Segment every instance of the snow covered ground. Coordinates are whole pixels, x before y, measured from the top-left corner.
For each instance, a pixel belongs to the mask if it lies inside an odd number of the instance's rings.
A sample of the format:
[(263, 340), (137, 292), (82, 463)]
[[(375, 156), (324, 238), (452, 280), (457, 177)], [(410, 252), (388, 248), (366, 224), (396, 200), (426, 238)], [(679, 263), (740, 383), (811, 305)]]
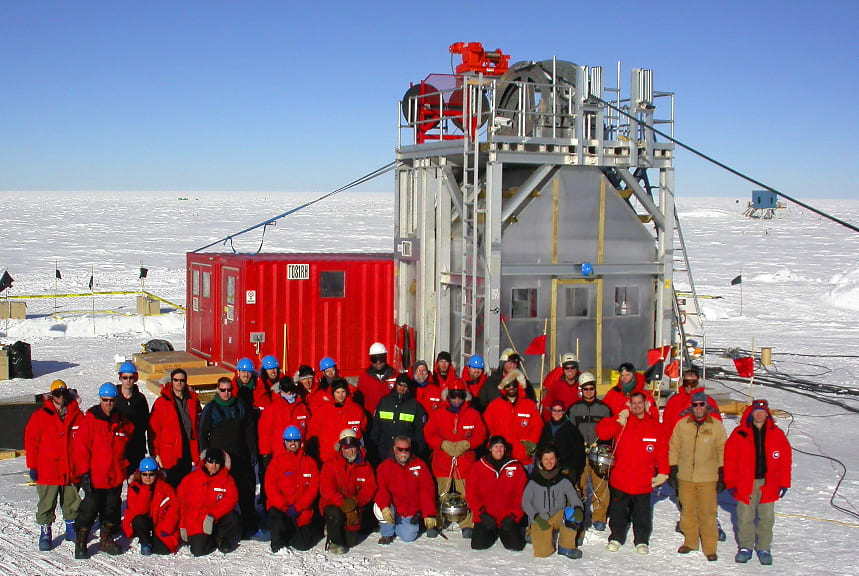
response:
[[(772, 346), (776, 370), (839, 386), (857, 387), (859, 372), (859, 235), (797, 208), (771, 221), (750, 221), (739, 215), (746, 200), (684, 198), (678, 203), (699, 292), (716, 297), (705, 302), (709, 348)], [(139, 289), (138, 267), (148, 267), (146, 289), (178, 304), (184, 304), (185, 253), (317, 197), (252, 193), (159, 193), (143, 195), (126, 193), (0, 193), (0, 271), (7, 266), (15, 281), (11, 294), (53, 294), (56, 265), (64, 275), (55, 285), (60, 293), (85, 291), (92, 271), (96, 291)], [(760, 572), (756, 559), (744, 566), (733, 563), (734, 538), (719, 546), (720, 560), (712, 565), (699, 554), (679, 556), (675, 550), (683, 541), (673, 530), (677, 515), (673, 501), (657, 496), (650, 556), (637, 556), (628, 545), (615, 555), (605, 551), (605, 533), (588, 532), (583, 559), (574, 562), (560, 557), (534, 560), (530, 546), (520, 553), (505, 552), (499, 545), (487, 552), (472, 552), (461, 536), (381, 547), (375, 534), (344, 557), (330, 557), (320, 546), (307, 553), (282, 552), (273, 556), (265, 543), (243, 542), (236, 553), (193, 559), (185, 547), (174, 558), (141, 557), (136, 546), (118, 558), (95, 553), (88, 563), (72, 560), (72, 544), (60, 543), (50, 553), (37, 552), (36, 491), (27, 482), (24, 458), (0, 461), (0, 573), (19, 576), (50, 574), (321, 574), (346, 573), (363, 575), (528, 574), (539, 571), (580, 570), (592, 573), (639, 573), (732, 574)], [(51, 318), (49, 300), (35, 304), (28, 320), (0, 320), (0, 341), (26, 340), (32, 347), (35, 379), (0, 382), (0, 399), (45, 391), (53, 378), (62, 378), (81, 391), (84, 409), (95, 402), (98, 385), (114, 378), (114, 356), (134, 353), (150, 338), (164, 338), (184, 348), (184, 317), (174, 310), (154, 319), (125, 314), (128, 304), (120, 304), (120, 314), (91, 318), (73, 313)], [(858, 574), (853, 538), (859, 535), (857, 519), (835, 510), (828, 504), (841, 470), (827, 460), (794, 452), (794, 486), (777, 508), (773, 570), (789, 574)], [(265, 251), (391, 251), (393, 204), (390, 194), (344, 193), (280, 221), (264, 234)], [(793, 414), (780, 420), (795, 448), (840, 459), (849, 469), (835, 503), (855, 511), (859, 496), (859, 429), (855, 413), (781, 390), (757, 388), (754, 394)], [(859, 220), (859, 201), (819, 201), (814, 204), (856, 224)], [(236, 251), (256, 251), (262, 238), (259, 230), (234, 241)], [(727, 494), (720, 500), (720, 522), (730, 533), (733, 504)], [(731, 383), (733, 398), (743, 399), (748, 387)], [(730, 279), (742, 273), (742, 312), (739, 286), (730, 286)], [(730, 361), (712, 357), (710, 363), (730, 367)], [(724, 390), (721, 383), (712, 382), (711, 389)], [(858, 401), (840, 398), (855, 407)]]

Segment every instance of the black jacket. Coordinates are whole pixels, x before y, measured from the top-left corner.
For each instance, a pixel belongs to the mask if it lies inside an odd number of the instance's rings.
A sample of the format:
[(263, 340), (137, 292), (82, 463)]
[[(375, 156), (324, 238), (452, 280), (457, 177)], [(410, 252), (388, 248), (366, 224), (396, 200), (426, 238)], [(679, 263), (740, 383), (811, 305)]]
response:
[(544, 425), (538, 447), (545, 445), (551, 443), (555, 445), (560, 466), (562, 470), (571, 480), (575, 484), (584, 470), (585, 464), (585, 449), (583, 437), (576, 427), (565, 416), (554, 433), (551, 420)]

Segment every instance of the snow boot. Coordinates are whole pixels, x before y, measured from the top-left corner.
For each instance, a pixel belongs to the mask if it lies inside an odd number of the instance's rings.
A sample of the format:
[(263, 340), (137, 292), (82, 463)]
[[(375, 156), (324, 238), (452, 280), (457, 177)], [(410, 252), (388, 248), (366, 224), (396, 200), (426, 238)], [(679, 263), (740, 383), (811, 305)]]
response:
[(752, 555), (752, 551), (747, 548), (740, 548), (735, 556), (735, 563), (746, 563), (751, 559)]
[(75, 520), (65, 520), (65, 541), (72, 542), (76, 541)]
[(42, 551), (50, 551), (52, 544), (52, 526), (49, 524), (40, 525), (39, 550)]
[(89, 554), (87, 548), (87, 541), (89, 533), (89, 530), (85, 528), (76, 528), (76, 536), (75, 551), (74, 555), (75, 559), (89, 559)]
[(718, 530), (718, 541), (721, 542), (725, 542), (727, 539), (726, 533), (724, 531), (721, 526), (717, 526)]
[(571, 559), (580, 559), (582, 556), (582, 552), (577, 548), (570, 549), (559, 546), (558, 549), (558, 554), (565, 556)]
[(122, 548), (112, 539), (112, 525), (106, 524), (100, 528), (100, 550), (110, 555), (118, 555), (122, 554)]
[(606, 522), (597, 521), (592, 523), (592, 527), (596, 530), (601, 532), (606, 530)]
[(473, 534), (473, 528), (469, 527), (466, 527), (461, 529), (461, 534), (464, 539), (471, 539)]
[(762, 566), (763, 565), (772, 565), (773, 559), (770, 550), (757, 550), (757, 555)]
[(148, 556), (152, 555), (153, 552), (153, 548), (152, 544), (141, 544), (140, 548), (140, 552), (142, 556)]

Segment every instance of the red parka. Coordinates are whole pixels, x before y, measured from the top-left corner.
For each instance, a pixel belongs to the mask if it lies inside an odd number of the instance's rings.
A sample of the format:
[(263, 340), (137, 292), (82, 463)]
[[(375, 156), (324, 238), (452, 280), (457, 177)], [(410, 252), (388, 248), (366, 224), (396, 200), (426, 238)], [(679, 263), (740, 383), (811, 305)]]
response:
[(536, 445), (539, 441), (544, 423), (541, 418), (535, 402), (524, 396), (524, 390), (519, 386), (520, 395), (515, 402), (510, 402), (504, 396), (494, 399), (488, 406), (483, 414), (489, 436), (502, 435), (512, 447), (512, 456), (524, 465), (530, 464), (534, 458), (528, 455), (527, 449), (521, 440), (532, 442)]
[(215, 475), (210, 476), (203, 467), (195, 469), (182, 480), (177, 490), (177, 494), (181, 504), (180, 521), (180, 529), (186, 530), (188, 537), (204, 533), (203, 525), (207, 515), (212, 515), (217, 521), (233, 511), (238, 501), (238, 490), (227, 466), (223, 466)]
[(462, 369), (460, 378), (466, 385), (469, 393), (471, 394), (472, 398), (479, 398), (481, 390), (487, 379), (487, 374), (485, 370), (483, 370), (479, 378), (475, 380), (471, 379), (468, 365)]
[(274, 457), (266, 471), (265, 484), (267, 499), (266, 504), (268, 509), (275, 508), (284, 512), (291, 504), (299, 513), (297, 521), (298, 526), (305, 526), (312, 521), (314, 513), (313, 506), (319, 493), (320, 472), (315, 460), (301, 450), (297, 453), (292, 453), (285, 451)]
[[(752, 408), (750, 405), (744, 412), (740, 423), (733, 431), (725, 445), (724, 481), (727, 489), (733, 490), (736, 499), (746, 504), (750, 504), (750, 497), (754, 486), (756, 466), (756, 453), (753, 428), (751, 417)], [(774, 422), (768, 408), (768, 418), (763, 424), (766, 467), (765, 483), (761, 488), (761, 503), (770, 503), (779, 499), (780, 488), (789, 488), (791, 484), (792, 449), (785, 434)]]
[[(361, 453), (357, 460), (351, 463), (341, 456), (324, 463), (322, 468), (320, 482), (320, 495), (319, 510), (323, 513), (326, 506), (332, 506), (341, 507), (345, 499), (352, 498), (356, 500), (359, 507), (365, 507), (372, 502), (377, 489), (377, 484), (372, 466), (364, 458), (363, 449), (359, 449)], [(347, 530), (358, 530), (360, 527), (347, 524)]]
[(166, 545), (170, 552), (175, 552), (179, 547), (180, 542), (179, 531), (180, 503), (172, 486), (166, 481), (166, 477), (162, 474), (151, 486), (142, 482), (139, 473), (135, 473), (134, 478), (128, 489), (126, 510), (122, 522), (123, 531), (128, 539), (132, 538), (133, 534), (132, 521), (138, 516), (143, 515), (151, 518), (154, 526), (154, 535)]
[(431, 379), (423, 386), (417, 385), (415, 388), (415, 395), (418, 402), (422, 405), (428, 417), (436, 411), (445, 406), (442, 397), (442, 388)]
[(386, 366), (385, 371), (381, 374), (377, 374), (369, 368), (360, 374), (357, 384), (357, 388), (360, 394), (364, 409), (371, 415), (375, 413), (376, 407), (379, 401), (393, 390), (396, 380), (397, 374), (392, 367)]
[(375, 503), (382, 509), (393, 505), (399, 516), (408, 518), (420, 513), (423, 518), (433, 517), (437, 515), (435, 482), (426, 463), (419, 458), (412, 456), (405, 464), (401, 464), (393, 457), (388, 458), (380, 464), (376, 471), (376, 476), (378, 487), (375, 497)]
[(578, 381), (578, 373), (573, 385), (569, 384), (564, 377), (564, 370), (562, 365), (549, 372), (545, 379), (543, 386), (544, 390), (541, 402), (541, 415), (545, 423), (551, 419), (551, 405), (557, 400), (562, 401), (567, 409), (568, 409), (581, 398), (580, 387)]
[(471, 468), (466, 480), (466, 501), (476, 521), (485, 510), (500, 524), (506, 516), (510, 516), (518, 522), (524, 514), (522, 507), (522, 497), (527, 481), (527, 475), (522, 465), (516, 460), (505, 456), (506, 462), (497, 470), (488, 460), (488, 456), (481, 459)]
[(134, 426), (126, 417), (114, 409), (108, 417), (98, 404), (89, 409), (83, 419), (83, 423), (76, 437), (75, 450), (75, 460), (80, 466), (80, 472), (90, 474), (92, 488), (107, 489), (121, 486), (127, 477), (128, 461), (125, 456), (126, 447), (131, 438)]
[(669, 475), (669, 439), (664, 433), (663, 427), (657, 419), (645, 412), (644, 417), (640, 419), (630, 413), (625, 427), (621, 427), (615, 417), (604, 418), (596, 425), (596, 433), (601, 440), (613, 439), (615, 464), (610, 473), (609, 482), (612, 487), (632, 495), (650, 493), (652, 489), (652, 479), (657, 473)]
[(37, 470), (38, 476), (37, 484), (46, 485), (65, 486), (78, 482), (80, 477), (79, 465), (74, 458), (74, 447), (77, 441), (77, 436), (84, 420), (77, 401), (73, 400), (68, 404), (65, 419), (60, 418), (50, 397), (44, 403), (43, 407), (34, 412), (27, 423), (24, 436), (24, 446), (26, 453), (26, 467)]
[[(182, 426), (175, 402), (175, 395), (171, 385), (166, 385), (162, 388), (160, 396), (154, 402), (149, 422), (149, 431), (150, 453), (153, 458), (159, 458), (161, 468), (171, 469), (178, 463), (182, 456), (183, 440)], [(197, 464), (199, 457), (198, 438), (200, 423), (201, 406), (196, 392), (189, 387), (186, 387), (184, 400), (191, 424), (191, 431), (189, 443), (190, 456), (193, 464)]]
[(300, 429), (303, 438), (307, 437), (307, 431), (310, 418), (310, 410), (297, 393), (295, 401), (291, 405), (281, 394), (275, 394), (267, 409), (263, 411), (258, 423), (258, 453), (264, 455), (277, 455), (286, 451), (283, 445), (283, 433), (286, 427), (293, 425)]
[(313, 417), (308, 428), (308, 438), (315, 436), (318, 440), (320, 459), (323, 463), (338, 457), (337, 444), (341, 432), (346, 428), (350, 428), (357, 432), (359, 437), (363, 436), (367, 428), (367, 419), (365, 411), (348, 396), (342, 406), (332, 403), (323, 405)]
[(449, 409), (449, 405), (446, 401), (447, 407), (432, 414), (424, 428), (424, 440), (433, 451), (431, 460), (432, 470), (435, 477), (450, 477), (452, 458), (448, 453), (441, 449), (442, 442), (447, 441), (455, 442), (467, 440), (471, 448), (456, 459), (460, 477), (465, 478), (476, 459), (474, 450), (483, 445), (487, 436), (486, 427), (479, 413), (465, 401), (458, 412), (454, 412)]
[(620, 383), (611, 388), (606, 394), (602, 400), (611, 410), (613, 416), (617, 416), (621, 411), (628, 408), (628, 401), (631, 394), (638, 392), (644, 394), (647, 404), (647, 412), (658, 421), (659, 419), (659, 413), (658, 406), (651, 393), (645, 390), (645, 382), (643, 376), (636, 373), (636, 387), (628, 394), (623, 391)]
[[(704, 385), (694, 389), (691, 392), (687, 391), (685, 386), (680, 386), (678, 392), (670, 397), (663, 410), (662, 417), (662, 422), (669, 437), (672, 433), (683, 412), (690, 408), (692, 394), (699, 392), (705, 392)], [(709, 414), (717, 420), (722, 421), (722, 417), (717, 403), (712, 397), (708, 396), (707, 397), (710, 408)]]
[(320, 411), (325, 404), (329, 404), (334, 402), (333, 398), (328, 390), (322, 390), (317, 382), (314, 382), (314, 384), (310, 391), (304, 393), (304, 401), (310, 410), (312, 416), (313, 415)]

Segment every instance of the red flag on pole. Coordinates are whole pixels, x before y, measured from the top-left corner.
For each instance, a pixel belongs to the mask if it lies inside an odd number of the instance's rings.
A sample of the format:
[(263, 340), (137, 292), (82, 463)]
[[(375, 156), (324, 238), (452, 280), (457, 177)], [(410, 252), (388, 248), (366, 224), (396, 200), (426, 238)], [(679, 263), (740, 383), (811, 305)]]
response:
[(664, 374), (670, 378), (675, 379), (679, 378), (680, 376), (679, 360), (675, 360), (666, 366), (664, 370)]
[(647, 362), (648, 366), (652, 366), (661, 360), (667, 359), (671, 348), (671, 346), (665, 346), (658, 348), (650, 349), (647, 354)]
[(546, 335), (544, 334), (533, 339), (524, 352), (524, 354), (529, 355), (541, 355), (545, 354), (545, 347)]
[(746, 378), (750, 378), (754, 376), (754, 357), (744, 357), (742, 358), (737, 358), (733, 360), (739, 376)]

